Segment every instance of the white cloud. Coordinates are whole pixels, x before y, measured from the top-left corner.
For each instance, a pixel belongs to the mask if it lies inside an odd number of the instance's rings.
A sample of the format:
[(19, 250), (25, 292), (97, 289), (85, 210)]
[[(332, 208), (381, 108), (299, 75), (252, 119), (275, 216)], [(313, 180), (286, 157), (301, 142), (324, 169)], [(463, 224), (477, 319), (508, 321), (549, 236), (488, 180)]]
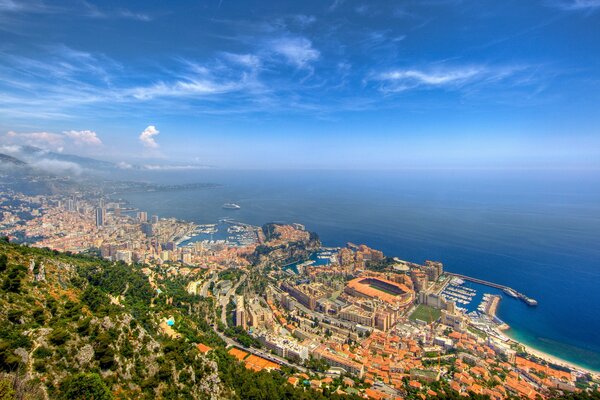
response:
[(4, 146), (0, 146), (0, 152), (2, 153), (6, 153), (10, 154), (17, 153), (21, 150), (21, 147), (17, 145), (2, 145)]
[(259, 68), (261, 65), (261, 60), (258, 56), (251, 54), (242, 54), (228, 53), (224, 53), (225, 58), (230, 61), (234, 63), (239, 64), (246, 67), (253, 68)]
[(117, 167), (121, 169), (132, 169), (133, 167), (133, 165), (129, 163), (122, 161), (121, 161), (117, 163)]
[(152, 19), (149, 15), (142, 13), (133, 12), (127, 9), (123, 9), (118, 11), (117, 16), (122, 17), (120, 18), (132, 19), (140, 21), (148, 22), (152, 20)]
[(61, 174), (74, 175), (80, 175), (83, 171), (82, 167), (77, 163), (65, 161), (49, 159), (43, 159), (30, 161), (30, 164), (35, 168), (48, 172), (61, 175)]
[(245, 68), (239, 69), (240, 65), (254, 69), (258, 68), (260, 61), (258, 57), (248, 54), (242, 55), (229, 53), (225, 53), (223, 58), (234, 64), (238, 64), (235, 68), (231, 66), (214, 66), (210, 68), (203, 65), (187, 61), (183, 62), (187, 69), (184, 73), (173, 74), (178, 78), (170, 82), (163, 81), (146, 86), (141, 86), (119, 91), (122, 99), (131, 98), (138, 100), (148, 100), (160, 97), (178, 97), (211, 96), (239, 91), (257, 86), (255, 73), (249, 73)]
[(3, 138), (8, 144), (22, 144), (45, 148), (49, 148), (55, 150), (60, 150), (64, 144), (64, 135), (44, 131), (38, 132), (19, 133), (14, 131), (9, 131)]
[(498, 67), (478, 66), (439, 66), (428, 68), (402, 68), (389, 70), (372, 76), (371, 80), (380, 82), (380, 90), (384, 92), (399, 92), (422, 88), (458, 88), (480, 84), (494, 84), (512, 78), (507, 84), (526, 85), (536, 82), (535, 72), (532, 72), (530, 67), (524, 66), (502, 66)]
[(63, 132), (65, 136), (66, 136), (73, 140), (74, 144), (79, 145), (101, 145), (102, 142), (95, 132), (90, 130), (83, 130), (79, 131), (73, 130)]
[(84, 7), (84, 12), (85, 16), (92, 18), (105, 19), (116, 18), (129, 19), (141, 21), (146, 22), (153, 20), (149, 15), (142, 13), (135, 12), (128, 9), (120, 9), (107, 11), (101, 9), (95, 5), (87, 2), (88, 1), (83, 1), (82, 4)]
[(343, 4), (344, 4), (345, 0), (334, 0), (330, 6), (328, 7), (329, 11), (333, 11)]
[(313, 47), (311, 41), (303, 37), (289, 37), (278, 39), (272, 42), (272, 50), (285, 58), (287, 62), (298, 68), (303, 68), (320, 57), (320, 52)]
[(313, 24), (315, 21), (316, 23), (316, 17), (315, 17), (311, 15), (307, 15), (299, 14), (294, 17), (294, 20), (302, 27), (306, 27)]
[(154, 136), (156, 136), (160, 133), (154, 125), (150, 125), (140, 134), (139, 139), (146, 148), (157, 149), (159, 146), (155, 140)]
[(600, 0), (559, 0), (552, 3), (552, 5), (565, 10), (590, 10), (600, 8)]
[(59, 10), (46, 4), (42, 1), (38, 0), (0, 0), (0, 12), (18, 12), (41, 13), (47, 13)]
[(423, 85), (437, 86), (460, 83), (471, 79), (482, 73), (481, 68), (471, 67), (466, 68), (454, 69), (449, 70), (427, 71), (412, 69), (402, 69), (389, 71), (379, 75), (380, 80), (392, 82), (396, 82), (402, 86), (407, 86), (407, 87)]
[(28, 145), (38, 147), (44, 149), (62, 152), (66, 146), (74, 145), (78, 147), (87, 146), (97, 146), (103, 143), (94, 131), (86, 130), (78, 131), (74, 130), (70, 130), (60, 133), (56, 133), (44, 131), (36, 132), (22, 132), (8, 131), (5, 136), (0, 136), (0, 141), (8, 145)]
[(22, 9), (22, 6), (11, 0), (0, 0), (0, 11), (10, 11), (10, 12), (14, 11), (18, 11)]

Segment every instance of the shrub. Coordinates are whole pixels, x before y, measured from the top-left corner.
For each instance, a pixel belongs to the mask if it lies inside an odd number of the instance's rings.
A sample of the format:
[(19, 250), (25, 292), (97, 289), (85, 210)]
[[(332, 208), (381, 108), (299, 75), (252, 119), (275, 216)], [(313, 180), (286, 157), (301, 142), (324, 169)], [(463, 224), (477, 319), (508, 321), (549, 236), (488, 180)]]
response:
[(75, 375), (66, 378), (61, 385), (60, 389), (63, 399), (75, 400), (79, 399), (84, 400), (109, 400), (113, 399), (113, 396), (100, 376), (94, 373), (79, 373)]

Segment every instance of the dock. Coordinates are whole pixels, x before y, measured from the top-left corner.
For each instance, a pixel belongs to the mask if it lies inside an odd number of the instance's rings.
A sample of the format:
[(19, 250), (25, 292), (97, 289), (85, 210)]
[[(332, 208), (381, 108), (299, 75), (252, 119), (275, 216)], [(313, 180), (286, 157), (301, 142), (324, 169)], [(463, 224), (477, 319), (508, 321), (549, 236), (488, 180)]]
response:
[(529, 306), (537, 306), (538, 302), (534, 299), (529, 297), (524, 294), (517, 291), (513, 289), (508, 286), (499, 284), (468, 276), (460, 274), (448, 272), (446, 271), (445, 273), (450, 276), (459, 278), (468, 281), (499, 289), (510, 295), (510, 293), (514, 293), (516, 295), (512, 297), (520, 298), (523, 302)]

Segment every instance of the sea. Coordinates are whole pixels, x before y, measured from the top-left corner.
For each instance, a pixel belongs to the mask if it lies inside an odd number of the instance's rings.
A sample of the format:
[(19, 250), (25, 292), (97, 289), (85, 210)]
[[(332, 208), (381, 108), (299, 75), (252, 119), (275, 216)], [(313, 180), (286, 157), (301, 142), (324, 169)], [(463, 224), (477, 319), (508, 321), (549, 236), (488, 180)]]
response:
[[(421, 263), (427, 260), (442, 261), (446, 270), (510, 286), (540, 302), (536, 308), (504, 295), (497, 315), (512, 328), (505, 333), (527, 345), (590, 369), (600, 371), (600, 172), (587, 170), (402, 170), (398, 171), (276, 170), (207, 170), (137, 172), (127, 178), (167, 184), (210, 182), (220, 184), (217, 188), (179, 191), (127, 194), (122, 197), (132, 205), (162, 217), (173, 217), (205, 224), (217, 222), (222, 217), (257, 225), (269, 222), (297, 222), (316, 232), (325, 246), (343, 246), (348, 242), (367, 245), (404, 260)], [(225, 210), (222, 205), (228, 202), (240, 204), (240, 210)]]

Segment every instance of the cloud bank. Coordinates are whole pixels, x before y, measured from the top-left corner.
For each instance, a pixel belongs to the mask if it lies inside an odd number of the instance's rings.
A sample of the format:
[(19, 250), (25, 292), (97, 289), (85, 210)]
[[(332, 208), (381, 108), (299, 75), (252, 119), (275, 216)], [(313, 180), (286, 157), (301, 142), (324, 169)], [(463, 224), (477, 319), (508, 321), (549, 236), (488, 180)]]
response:
[(46, 131), (32, 132), (24, 132), (8, 131), (4, 136), (0, 136), (0, 142), (9, 145), (26, 145), (38, 147), (44, 149), (62, 152), (67, 147), (75, 147), (79, 148), (91, 146), (99, 146), (103, 144), (96, 132), (89, 130), (71, 130), (60, 133), (55, 133)]

